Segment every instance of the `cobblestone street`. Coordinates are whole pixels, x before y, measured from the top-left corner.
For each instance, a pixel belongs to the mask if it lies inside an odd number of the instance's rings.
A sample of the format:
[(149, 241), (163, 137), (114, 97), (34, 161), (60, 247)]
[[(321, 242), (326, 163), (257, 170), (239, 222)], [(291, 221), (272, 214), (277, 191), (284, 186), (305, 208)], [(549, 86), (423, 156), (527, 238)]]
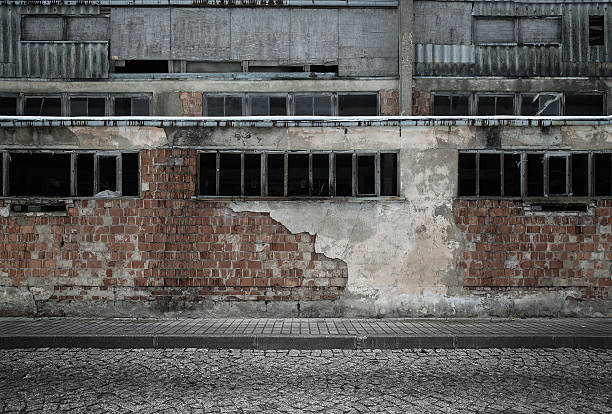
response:
[(519, 413), (544, 412), (605, 412), (612, 413), (612, 350), (528, 349), (367, 351), (252, 351), (180, 349), (164, 350), (32, 349), (34, 350), (0, 350), (0, 412), (237, 412), (242, 413), (281, 412), (392, 412), (396, 413), (461, 412)]

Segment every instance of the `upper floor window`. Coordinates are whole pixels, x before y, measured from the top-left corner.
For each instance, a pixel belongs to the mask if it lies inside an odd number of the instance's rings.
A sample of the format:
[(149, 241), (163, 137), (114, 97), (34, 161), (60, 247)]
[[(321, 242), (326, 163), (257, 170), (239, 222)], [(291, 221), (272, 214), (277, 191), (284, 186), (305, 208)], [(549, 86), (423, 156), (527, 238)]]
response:
[(118, 95), (112, 97), (113, 102), (112, 106), (113, 110), (113, 115), (118, 116), (149, 116), (151, 113), (151, 100), (149, 96), (126, 96)]
[(0, 115), (6, 116), (17, 115), (18, 111), (18, 101), (17, 96), (13, 95), (9, 95), (7, 96), (0, 96)]
[(103, 97), (88, 97), (86, 96), (78, 97), (69, 96), (69, 116), (106, 116), (106, 99)]
[(206, 116), (242, 116), (244, 112), (243, 109), (243, 97), (240, 95), (236, 96), (234, 95), (206, 95), (205, 98), (203, 111)]
[(492, 115), (512, 115), (515, 113), (514, 104), (514, 95), (502, 95), (484, 94), (482, 95), (477, 95), (477, 100), (476, 104), (477, 108), (477, 115), (481, 116)]
[(23, 114), (27, 116), (62, 116), (62, 100), (61, 96), (26, 96), (24, 99), (24, 107)]
[(481, 45), (492, 44), (507, 44), (511, 45), (522, 44), (560, 44), (561, 40), (561, 18), (557, 16), (547, 17), (478, 17), (474, 19), (474, 42)]
[(295, 107), (294, 114), (297, 116), (330, 116), (333, 114), (332, 109), (333, 107), (332, 94), (296, 94), (294, 97), (294, 103)]
[(538, 94), (522, 94), (521, 98), (520, 115), (529, 116), (557, 116), (561, 115), (561, 101), (562, 95), (558, 93), (542, 93)]
[(250, 110), (250, 115), (259, 116), (273, 116), (277, 115), (282, 116), (287, 115), (288, 111), (287, 107), (288, 103), (287, 94), (282, 95), (251, 95), (249, 100)]
[(590, 15), (589, 18), (589, 46), (603, 46), (605, 37), (604, 36), (604, 15)]
[(454, 94), (434, 93), (433, 96), (432, 111), (432, 115), (443, 116), (453, 116), (470, 115), (470, 104), (471, 94)]

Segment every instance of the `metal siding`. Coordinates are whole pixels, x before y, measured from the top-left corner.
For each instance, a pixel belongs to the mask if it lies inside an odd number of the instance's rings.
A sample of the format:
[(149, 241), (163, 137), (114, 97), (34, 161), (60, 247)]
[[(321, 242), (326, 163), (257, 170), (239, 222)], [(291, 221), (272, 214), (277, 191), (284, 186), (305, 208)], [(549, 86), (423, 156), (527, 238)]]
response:
[(515, 42), (514, 35), (514, 23), (513, 19), (485, 18), (479, 18), (474, 20), (474, 43), (510, 43)]
[(559, 46), (477, 46), (475, 49), (475, 76), (520, 76), (524, 77), (543, 76), (561, 76), (561, 52)]
[(22, 45), (21, 66), (19, 76), (37, 78), (73, 78), (77, 79), (108, 78), (108, 42), (100, 42), (79, 43), (71, 42), (29, 42)]
[(21, 40), (45, 41), (62, 40), (63, 38), (63, 17), (37, 16), (24, 16), (22, 20), (21, 30)]
[(418, 44), (461, 45), (467, 45), (471, 44), (471, 20), (472, 3), (467, 2), (414, 1), (414, 17), (413, 34), (414, 42)]
[(120, 60), (137, 59), (164, 60), (170, 59), (170, 8), (111, 8), (111, 56)]
[(290, 9), (269, 10), (265, 9), (248, 8), (231, 10), (231, 60), (252, 60), (269, 61), (288, 60), (290, 56)]
[(34, 4), (25, 6), (19, 7), (19, 12), (22, 14), (54, 14), (77, 15), (96, 15), (100, 14), (100, 10), (99, 5), (89, 4), (80, 4), (71, 6), (54, 4), (52, 5)]
[(339, 76), (382, 76), (397, 75), (398, 71), (398, 17), (397, 10), (381, 9), (372, 10), (342, 9), (339, 13)]
[(171, 20), (171, 59), (226, 61), (230, 59), (230, 9), (210, 9), (179, 8), (172, 9)]
[(3, 30), (0, 30), (0, 63), (15, 63), (18, 53), (20, 26), (20, 15), (17, 8), (8, 6), (0, 6), (0, 26)]
[(67, 20), (67, 40), (90, 41), (109, 41), (109, 17), (69, 17)]
[(561, 19), (525, 18), (527, 17), (519, 19), (519, 41), (522, 43), (561, 43)]
[(290, 59), (297, 62), (302, 61), (310, 62), (317, 61), (338, 62), (338, 20), (339, 18), (337, 9), (292, 9), (290, 13), (291, 17), (290, 36)]

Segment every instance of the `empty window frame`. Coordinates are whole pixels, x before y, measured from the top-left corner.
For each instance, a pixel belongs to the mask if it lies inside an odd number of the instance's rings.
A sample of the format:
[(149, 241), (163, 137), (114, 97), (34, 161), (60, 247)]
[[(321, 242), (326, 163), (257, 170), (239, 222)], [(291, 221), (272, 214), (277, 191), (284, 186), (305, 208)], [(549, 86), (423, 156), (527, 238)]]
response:
[(294, 114), (297, 116), (332, 116), (334, 112), (333, 98), (332, 94), (295, 94), (294, 99)]
[(458, 195), (464, 197), (587, 197), (591, 196), (606, 197), (612, 196), (612, 152), (533, 152), (529, 151), (513, 152), (479, 151), (460, 151), (458, 163)]
[(62, 116), (62, 96), (24, 96), (24, 104), (23, 115), (28, 116)]
[(14, 116), (18, 114), (18, 95), (0, 95), (0, 116)]
[(366, 197), (395, 196), (399, 194), (398, 181), (398, 153), (381, 151), (361, 152), (312, 152), (303, 151), (281, 152), (253, 152), (216, 151), (199, 153), (199, 196), (246, 197), (313, 197), (317, 198), (334, 197)]
[(479, 116), (496, 115), (512, 115), (515, 113), (514, 106), (514, 94), (508, 94), (499, 95), (491, 94), (480, 94), (476, 96), (476, 105), (477, 109), (475, 113)]
[(603, 94), (566, 94), (565, 97), (564, 110), (564, 114), (570, 116), (598, 116), (605, 115), (605, 103)]
[(219, 95), (205, 94), (203, 109), (204, 116), (224, 116), (228, 117), (233, 116), (242, 116), (244, 113), (244, 95)]
[(338, 116), (374, 116), (378, 115), (378, 94), (374, 93), (338, 93)]
[(252, 94), (248, 96), (249, 114), (255, 116), (286, 116), (288, 113), (288, 100), (286, 94), (280, 95), (258, 95)]
[(589, 24), (588, 28), (589, 32), (589, 46), (603, 46), (605, 41), (604, 30), (605, 25), (604, 15), (590, 15), (589, 18)]
[(521, 94), (520, 98), (521, 102), (520, 107), (520, 115), (529, 116), (557, 116), (561, 115), (561, 102), (562, 94), (558, 93), (541, 93), (537, 94)]
[(112, 101), (111, 107), (113, 116), (151, 116), (151, 95), (130, 96), (116, 95), (111, 97)]
[(103, 96), (68, 96), (68, 110), (69, 116), (106, 116), (106, 109), (107, 99)]
[(441, 116), (457, 116), (470, 115), (471, 111), (470, 108), (471, 94), (464, 93), (460, 94), (446, 93), (432, 93), (432, 115)]
[(139, 154), (135, 152), (79, 152), (57, 151), (6, 151), (2, 155), (3, 160), (1, 195), (11, 197), (94, 197), (97, 193), (107, 190), (111, 192), (105, 194), (112, 196), (139, 196)]

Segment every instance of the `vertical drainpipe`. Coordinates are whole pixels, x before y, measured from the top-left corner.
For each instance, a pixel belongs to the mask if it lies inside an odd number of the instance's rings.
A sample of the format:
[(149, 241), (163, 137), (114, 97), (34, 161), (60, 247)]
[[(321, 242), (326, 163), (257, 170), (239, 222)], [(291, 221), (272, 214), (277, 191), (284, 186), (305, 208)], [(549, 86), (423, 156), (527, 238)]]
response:
[(413, 0), (399, 0), (399, 93), (399, 115), (411, 115), (412, 99), (412, 79), (413, 57)]

